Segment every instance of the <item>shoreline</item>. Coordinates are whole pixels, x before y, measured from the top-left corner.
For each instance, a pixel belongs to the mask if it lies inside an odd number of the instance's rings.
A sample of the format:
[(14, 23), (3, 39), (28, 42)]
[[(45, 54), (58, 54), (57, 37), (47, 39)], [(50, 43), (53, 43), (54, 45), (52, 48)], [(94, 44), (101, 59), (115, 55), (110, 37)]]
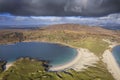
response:
[(80, 57), (77, 63), (72, 66), (72, 70), (73, 69), (76, 71), (81, 71), (88, 68), (90, 66), (97, 66), (95, 65), (99, 60), (99, 59), (95, 54), (91, 52), (87, 49), (83, 48), (80, 48), (78, 49), (79, 51), (80, 56), (79, 54)]
[(5, 71), (8, 70), (12, 65), (13, 67), (14, 62), (8, 62), (5, 66)]
[(75, 48), (73, 49), (78, 48), (78, 47), (73, 46), (66, 43), (60, 42), (58, 42), (46, 41), (34, 40), (26, 40), (21, 42), (38, 42), (47, 43), (54, 44), (58, 44), (64, 46), (70, 47), (71, 48)]
[[(102, 59), (104, 63), (106, 63), (108, 71), (112, 74), (115, 79), (116, 80), (120, 80), (120, 68), (117, 62), (116, 61), (115, 57), (114, 56), (110, 50), (109, 49), (107, 50), (103, 53), (103, 59)], [(119, 44), (113, 44), (108, 47), (112, 48), (118, 45)]]
[[(77, 53), (76, 57), (69, 62), (62, 65), (54, 66), (49, 68), (48, 71), (62, 71), (70, 69), (72, 69), (76, 71), (80, 71), (87, 68), (89, 66), (96, 66), (93, 64), (98, 63), (96, 62), (100, 59), (95, 55), (93, 54), (95, 53), (90, 52), (88, 49), (80, 48), (78, 50), (77, 48)], [(6, 68), (5, 71), (9, 69), (10, 67), (14, 65), (14, 62), (10, 62), (6, 64)]]
[(76, 51), (78, 52), (75, 58), (69, 62), (65, 64), (61, 65), (55, 66), (49, 68), (49, 71), (60, 71), (68, 69), (78, 61), (80, 57), (80, 55), (78, 51), (78, 50)]
[[(78, 50), (77, 48), (78, 54), (76, 55), (76, 59), (75, 57), (71, 62), (68, 62), (68, 63), (64, 65), (64, 64), (59, 66), (55, 66), (50, 68), (49, 71), (60, 71), (69, 69), (73, 69), (77, 71), (81, 71), (82, 69), (86, 69), (88, 65), (89, 66), (94, 66), (95, 63), (99, 60), (97, 56), (96, 56), (88, 50), (87, 49), (79, 48)], [(87, 58), (87, 59), (86, 60), (86, 58)], [(86, 65), (87, 65), (87, 66), (86, 67)]]

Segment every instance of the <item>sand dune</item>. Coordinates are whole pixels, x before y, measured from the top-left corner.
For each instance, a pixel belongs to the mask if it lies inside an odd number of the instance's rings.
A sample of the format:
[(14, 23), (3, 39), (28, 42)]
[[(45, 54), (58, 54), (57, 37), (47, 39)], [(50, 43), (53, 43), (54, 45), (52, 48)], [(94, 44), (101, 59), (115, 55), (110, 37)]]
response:
[[(111, 51), (110, 50), (106, 50), (103, 55), (103, 62), (107, 64), (107, 68), (111, 74), (112, 74), (115, 79), (116, 80), (120, 80), (120, 68), (116, 61), (114, 56), (113, 56)], [(115, 44), (109, 46), (112, 48), (117, 45)]]
[(104, 57), (103, 60), (107, 65), (107, 67), (110, 73), (112, 73), (113, 77), (117, 80), (120, 80), (120, 69), (117, 63), (112, 54), (109, 50), (106, 50), (103, 56)]

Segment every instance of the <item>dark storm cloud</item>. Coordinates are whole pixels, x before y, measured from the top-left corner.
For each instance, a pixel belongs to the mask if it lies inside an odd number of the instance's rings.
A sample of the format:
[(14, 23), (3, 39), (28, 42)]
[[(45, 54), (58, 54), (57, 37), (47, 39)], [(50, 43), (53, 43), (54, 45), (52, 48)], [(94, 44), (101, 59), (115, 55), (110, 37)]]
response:
[(72, 12), (80, 14), (79, 13), (82, 15), (85, 15), (90, 16), (88, 15), (95, 16), (100, 16), (110, 14), (108, 13), (120, 12), (120, 0), (69, 0), (65, 7), (65, 10), (68, 12)]
[(64, 0), (58, 1), (60, 0), (1, 0), (0, 3), (0, 12), (7, 12), (17, 15), (63, 15), (64, 13), (64, 2), (65, 4)]
[(21, 15), (28, 16), (70, 16), (68, 15), (74, 16), (78, 15), (93, 16), (99, 16), (106, 15), (111, 13), (120, 12), (120, 0), (0, 0), (0, 13), (10, 13), (14, 15), (19, 15), (23, 16)]

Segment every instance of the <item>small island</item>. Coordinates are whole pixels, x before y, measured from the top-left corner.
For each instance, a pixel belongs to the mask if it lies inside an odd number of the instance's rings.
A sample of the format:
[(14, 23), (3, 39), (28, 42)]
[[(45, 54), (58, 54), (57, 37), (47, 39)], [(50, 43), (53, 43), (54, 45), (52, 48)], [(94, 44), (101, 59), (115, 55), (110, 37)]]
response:
[[(18, 43), (23, 42), (40, 42), (51, 43), (63, 46), (74, 48), (77, 50), (77, 54), (75, 58), (71, 61), (63, 65), (51, 67), (47, 61), (39, 60), (32, 58), (26, 57), (22, 57), (18, 59), (16, 59), (16, 61), (12, 63), (4, 63), (4, 61), (0, 62), (1, 69), (0, 74), (0, 80), (119, 80), (120, 78), (118, 73), (117, 76), (115, 70), (120, 70), (120, 69), (115, 60), (111, 52), (113, 47), (120, 44), (120, 31), (118, 30), (110, 30), (98, 27), (92, 27), (75, 24), (58, 24), (56, 25), (52, 25), (45, 27), (37, 29), (23, 30), (25, 29), (6, 29), (0, 30), (0, 44), (3, 45), (9, 45)], [(112, 62), (111, 64), (109, 60), (109, 58)], [(4, 66), (6, 66), (6, 69), (4, 69)], [(111, 67), (113, 67), (113, 70), (111, 70)]]

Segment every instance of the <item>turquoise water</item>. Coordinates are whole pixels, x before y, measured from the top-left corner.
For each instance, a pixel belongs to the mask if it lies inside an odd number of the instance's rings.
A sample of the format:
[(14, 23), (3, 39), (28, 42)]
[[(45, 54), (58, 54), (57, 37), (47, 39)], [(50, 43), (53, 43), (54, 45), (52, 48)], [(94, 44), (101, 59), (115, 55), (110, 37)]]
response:
[(67, 46), (65, 46), (58, 44), (47, 43), (37, 42), (23, 42), (14, 44), (6, 45), (0, 45), (0, 59), (1, 59), (5, 60), (9, 62), (14, 61), (19, 58), (24, 57), (29, 57), (41, 60), (46, 60), (50, 62), (49, 64), (53, 66), (60, 65), (64, 64), (71, 61), (72, 60), (76, 57), (77, 53), (76, 49), (71, 48)]
[(112, 51), (113, 54), (116, 60), (120, 67), (120, 45), (115, 47), (114, 47)]

